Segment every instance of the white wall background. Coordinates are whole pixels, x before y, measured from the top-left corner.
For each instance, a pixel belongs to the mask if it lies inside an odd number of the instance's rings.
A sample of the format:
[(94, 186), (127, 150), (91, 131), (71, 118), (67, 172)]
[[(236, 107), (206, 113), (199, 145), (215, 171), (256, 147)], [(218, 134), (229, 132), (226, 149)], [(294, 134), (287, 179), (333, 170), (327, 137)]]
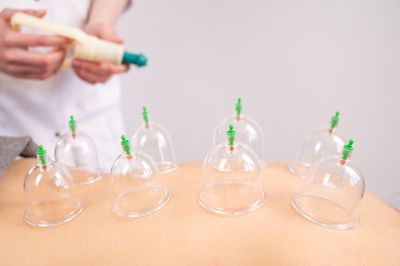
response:
[(130, 135), (141, 123), (141, 106), (146, 104), (153, 120), (167, 128), (173, 139), (177, 156), (180, 162), (202, 160), (211, 147), (212, 134), (215, 127), (224, 117), (234, 112), (234, 104), (238, 96), (243, 98), (244, 112), (257, 120), (264, 131), (266, 160), (270, 161), (294, 159), (304, 137), (318, 127), (329, 126), (330, 118), (337, 109), (341, 112), (340, 130), (345, 136), (355, 138), (355, 148), (352, 159), (359, 165), (365, 176), (367, 187), (393, 206), (400, 208), (400, 178), (399, 173), (400, 131), (400, 106), (400, 0), (344, 0), (340, 1), (256, 0), (137, 0), (135, 4), (121, 19), (118, 28), (130, 50), (136, 52), (141, 51), (149, 57), (149, 65), (143, 69), (134, 68), (123, 76), (123, 106), (127, 131)]

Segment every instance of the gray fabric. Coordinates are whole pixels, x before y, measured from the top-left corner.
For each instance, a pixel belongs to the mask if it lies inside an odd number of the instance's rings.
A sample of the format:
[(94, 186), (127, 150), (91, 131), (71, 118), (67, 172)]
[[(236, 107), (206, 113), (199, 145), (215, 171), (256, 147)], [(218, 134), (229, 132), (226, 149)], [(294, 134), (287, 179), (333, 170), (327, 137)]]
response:
[(38, 149), (38, 147), (29, 136), (16, 137), (4, 136), (0, 136), (0, 178), (5, 174), (17, 156), (28, 157), (36, 157), (36, 153)]

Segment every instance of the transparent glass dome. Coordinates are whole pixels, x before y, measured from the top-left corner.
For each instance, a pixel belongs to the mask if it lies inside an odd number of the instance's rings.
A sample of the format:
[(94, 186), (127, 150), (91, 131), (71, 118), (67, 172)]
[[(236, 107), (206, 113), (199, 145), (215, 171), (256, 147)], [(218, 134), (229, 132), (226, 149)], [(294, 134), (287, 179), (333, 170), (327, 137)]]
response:
[(133, 137), (132, 147), (134, 151), (147, 154), (152, 158), (153, 158), (159, 170), (160, 174), (171, 172), (178, 169), (178, 164), (176, 160), (171, 140), (169, 134), (160, 126), (149, 121), (148, 114), (146, 107), (143, 107), (143, 115), (145, 123), (138, 129), (136, 131)]
[(161, 183), (158, 177), (158, 169), (154, 161), (148, 154), (132, 152), (129, 141), (122, 135), (122, 145), (124, 152), (118, 157), (114, 163), (111, 171), (113, 192), (113, 211), (118, 215), (125, 217), (138, 217), (150, 214), (162, 208), (170, 200), (170, 193), (167, 187)]
[(61, 136), (58, 141), (55, 148), (55, 160), (67, 168), (71, 174), (75, 185), (82, 185), (92, 183), (102, 178), (103, 175), (98, 162), (97, 151), (94, 143), (89, 136), (77, 129), (76, 122), (72, 115), (70, 122), (69, 120), (70, 131)]
[(346, 142), (344, 137), (339, 134), (336, 130), (338, 122), (338, 118), (339, 112), (336, 112), (336, 115), (332, 117), (331, 126), (330, 128), (326, 128), (315, 130), (309, 137), (305, 139), (295, 161), (289, 164), (289, 170), (301, 178), (305, 178), (306, 173), (311, 165), (321, 160), (339, 155), (342, 149)]
[(349, 159), (353, 141), (351, 139), (349, 144), (344, 146), (342, 158), (338, 156), (333, 158), (329, 158), (312, 165), (307, 173), (306, 179), (299, 193), (296, 194), (292, 200), (292, 204), (296, 211), (309, 220), (313, 222), (330, 228), (339, 229), (348, 229), (355, 228), (359, 223), (359, 219), (356, 213), (356, 209), (363, 197), (365, 188), (364, 179), (362, 174), (358, 167), (353, 163)]
[(266, 166), (264, 159), (264, 149), (263, 134), (261, 129), (257, 122), (251, 118), (243, 114), (242, 107), (241, 98), (238, 98), (238, 102), (236, 104), (236, 114), (235, 114), (224, 119), (216, 128), (214, 132), (213, 143), (213, 147), (226, 142), (226, 134), (225, 132), (229, 125), (233, 125), (235, 129), (237, 141), (246, 145), (250, 147), (257, 155), (260, 161), (260, 164), (262, 168)]
[(261, 186), (261, 169), (258, 157), (253, 150), (246, 145), (235, 141), (235, 131), (233, 131), (233, 125), (230, 125), (230, 129), (227, 133), (228, 137), (228, 141), (215, 147), (207, 156), (203, 165), (203, 188), (199, 195), (199, 202), (202, 207), (212, 212), (220, 214), (231, 214), (229, 215), (244, 214), (256, 210), (265, 204), (266, 200), (266, 195)]
[(40, 144), (38, 154), (38, 163), (31, 168), (26, 175), (24, 181), (24, 190), (27, 206), (24, 216), (24, 220), (29, 224), (34, 226), (45, 227), (53, 226), (64, 223), (73, 219), (83, 210), (83, 202), (76, 196), (71, 176), (68, 171), (61, 165), (48, 159), (46, 152)]

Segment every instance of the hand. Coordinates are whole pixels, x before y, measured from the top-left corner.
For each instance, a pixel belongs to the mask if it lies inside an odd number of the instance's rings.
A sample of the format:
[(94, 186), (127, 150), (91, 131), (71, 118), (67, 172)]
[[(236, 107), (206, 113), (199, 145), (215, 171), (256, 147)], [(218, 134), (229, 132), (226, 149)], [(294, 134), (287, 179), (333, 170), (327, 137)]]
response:
[[(68, 44), (65, 38), (54, 36), (31, 34), (23, 34), (12, 30), (10, 24), (10, 20), (13, 15), (18, 12), (21, 12), (42, 18), (46, 14), (46, 10), (26, 10), (4, 9), (0, 14), (0, 71), (18, 78), (23, 78), (44, 80), (56, 74), (63, 63), (66, 52), (64, 47)], [(34, 46), (54, 46), (59, 47), (57, 50), (46, 53), (41, 53), (29, 51), (28, 48)]]
[[(120, 65), (113, 64), (106, 62), (101, 63), (91, 62), (83, 60), (77, 59), (73, 59), (72, 66), (77, 75), (83, 80), (92, 84), (100, 83), (105, 83), (112, 75), (129, 71), (129, 65), (124, 64)], [(116, 31), (113, 27), (106, 24), (98, 23), (94, 24), (88, 24), (85, 29), (88, 34), (94, 35), (102, 39), (110, 41), (121, 44), (124, 42), (118, 35)]]

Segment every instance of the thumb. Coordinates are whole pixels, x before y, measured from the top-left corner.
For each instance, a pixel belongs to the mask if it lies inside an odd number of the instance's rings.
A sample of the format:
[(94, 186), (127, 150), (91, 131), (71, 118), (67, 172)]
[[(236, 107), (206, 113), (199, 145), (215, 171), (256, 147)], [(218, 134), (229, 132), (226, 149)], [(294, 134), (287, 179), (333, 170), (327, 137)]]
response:
[(38, 10), (26, 9), (27, 10), (17, 9), (10, 9), (6, 8), (0, 13), (2, 18), (6, 20), (6, 21), (10, 21), (13, 15), (20, 12), (23, 13), (41, 18), (46, 15), (46, 10), (42, 9)]
[(118, 44), (122, 44), (124, 43), (123, 39), (117, 36), (116, 37), (112, 37), (105, 39), (107, 40)]
[(119, 44), (123, 44), (124, 43), (123, 39), (121, 39), (116, 31), (117, 30), (111, 29), (105, 29), (101, 31), (100, 31), (98, 35), (99, 38), (109, 41), (114, 42)]

